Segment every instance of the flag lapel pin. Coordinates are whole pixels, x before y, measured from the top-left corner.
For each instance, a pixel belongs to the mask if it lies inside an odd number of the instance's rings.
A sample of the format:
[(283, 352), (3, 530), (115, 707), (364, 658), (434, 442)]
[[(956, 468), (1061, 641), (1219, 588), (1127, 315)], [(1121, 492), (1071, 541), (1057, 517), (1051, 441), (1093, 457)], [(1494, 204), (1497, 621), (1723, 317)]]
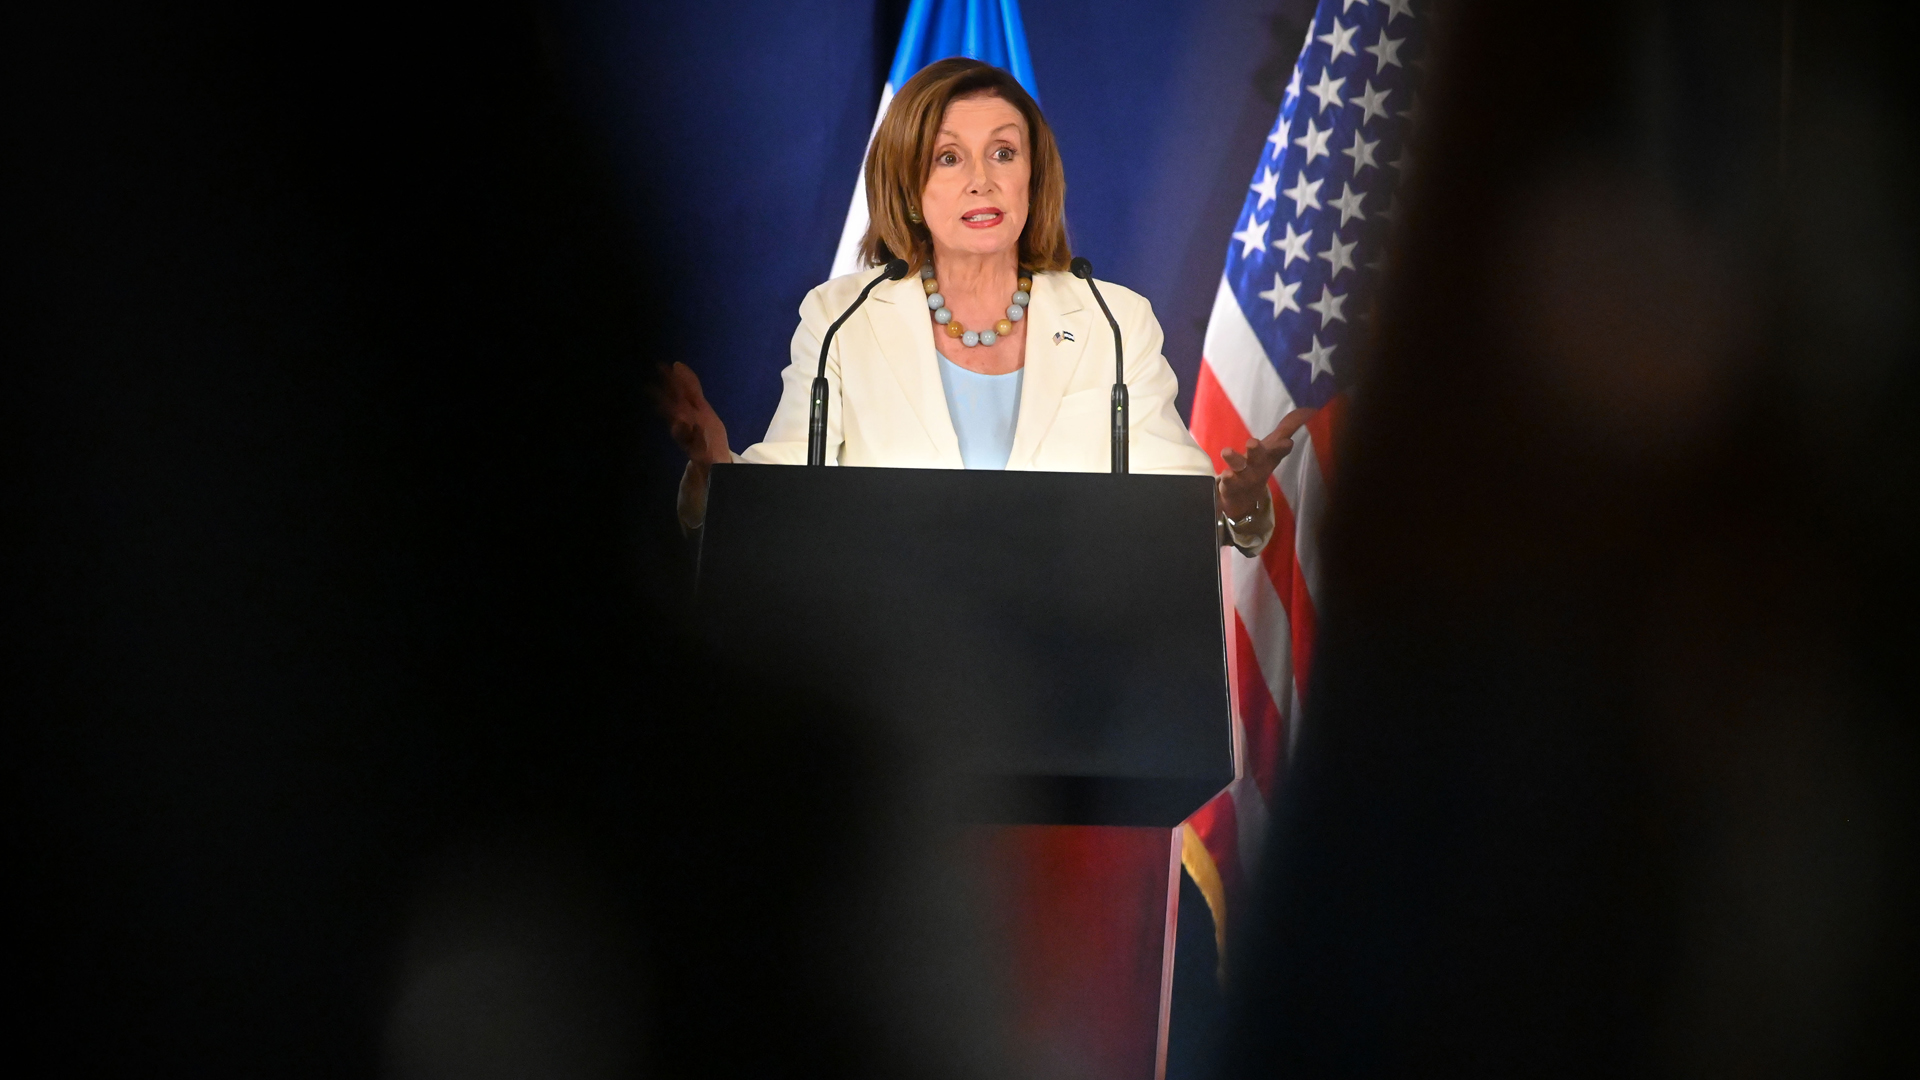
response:
[(1053, 337), (1054, 343), (1057, 345), (1063, 342), (1072, 342), (1075, 340), (1073, 334), (1069, 331), (1061, 330), (1063, 331), (1056, 331)]

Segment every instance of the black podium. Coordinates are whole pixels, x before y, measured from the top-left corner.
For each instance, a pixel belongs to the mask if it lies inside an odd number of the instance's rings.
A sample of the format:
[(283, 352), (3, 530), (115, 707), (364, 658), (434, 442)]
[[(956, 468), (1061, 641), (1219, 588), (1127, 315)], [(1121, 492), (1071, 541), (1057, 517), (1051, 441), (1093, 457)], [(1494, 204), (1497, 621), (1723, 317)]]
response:
[(1231, 780), (1231, 741), (1212, 482), (1208, 477), (735, 465), (714, 468), (700, 549), (696, 607), (704, 634), (889, 725), (912, 740), (959, 783), (969, 816), (984, 823), (1175, 826)]

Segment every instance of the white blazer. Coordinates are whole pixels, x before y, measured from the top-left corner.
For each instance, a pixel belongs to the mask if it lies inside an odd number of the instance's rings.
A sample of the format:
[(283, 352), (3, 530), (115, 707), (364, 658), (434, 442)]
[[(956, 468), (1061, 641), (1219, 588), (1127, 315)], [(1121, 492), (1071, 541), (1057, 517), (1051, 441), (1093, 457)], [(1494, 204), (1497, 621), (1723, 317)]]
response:
[[(938, 368), (935, 331), (917, 275), (879, 285), (836, 335), (828, 355), (829, 417), (826, 463), (869, 467), (964, 468)], [(1111, 331), (1086, 285), (1059, 271), (1033, 274), (1022, 387), (1008, 470), (1106, 473), (1110, 468), (1109, 406), (1114, 372)], [(1175, 404), (1178, 379), (1161, 353), (1163, 333), (1146, 298), (1124, 287), (1102, 281), (1101, 290), (1124, 334), (1130, 422), (1129, 467), (1131, 472), (1213, 475), (1212, 463), (1181, 422)], [(805, 465), (810, 403), (822, 335), (879, 270), (868, 269), (829, 280), (811, 290), (803, 300), (778, 407), (764, 439), (733, 458), (741, 463)], [(1270, 503), (1246, 529), (1229, 529), (1231, 542), (1248, 556), (1260, 551), (1275, 527)], [(692, 528), (704, 514), (704, 500), (690, 490), (691, 469), (681, 491), (681, 520)]]
[[(829, 465), (964, 468), (940, 377), (932, 323), (918, 276), (882, 283), (834, 337), (827, 364), (830, 409), (826, 459)], [(1062, 272), (1033, 274), (1022, 387), (1008, 470), (1106, 472), (1110, 467), (1109, 405), (1114, 373), (1111, 331), (1084, 283)], [(1123, 287), (1101, 281), (1100, 288), (1124, 334), (1130, 422), (1129, 464), (1131, 472), (1213, 474), (1211, 462), (1190, 435), (1176, 411), (1177, 378), (1161, 352), (1163, 333), (1146, 299)], [(817, 369), (821, 336), (878, 271), (870, 269), (834, 278), (811, 290), (802, 303), (780, 402), (764, 440), (737, 457), (749, 463), (805, 464), (811, 385)]]

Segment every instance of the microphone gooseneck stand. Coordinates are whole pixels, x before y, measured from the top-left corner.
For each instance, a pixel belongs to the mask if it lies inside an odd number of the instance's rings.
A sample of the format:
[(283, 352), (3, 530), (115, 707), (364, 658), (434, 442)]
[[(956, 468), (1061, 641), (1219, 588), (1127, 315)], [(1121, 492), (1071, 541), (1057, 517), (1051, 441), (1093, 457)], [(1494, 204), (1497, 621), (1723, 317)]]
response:
[(1116, 377), (1111, 396), (1111, 474), (1122, 475), (1129, 473), (1129, 401), (1124, 372), (1124, 355), (1121, 330), (1100, 292), (1094, 279), (1090, 261), (1083, 257), (1075, 257), (1070, 264), (1070, 272), (1086, 282), (1112, 330), (1114, 340)]
[(816, 378), (812, 381), (809, 421), (807, 464), (811, 466), (824, 466), (828, 423), (828, 399), (829, 385), (825, 375), (829, 348), (835, 334), (881, 282), (903, 278), (908, 270), (906, 260), (895, 258), (886, 264), (881, 272), (864, 287), (856, 300), (832, 323), (824, 336), (820, 349)]

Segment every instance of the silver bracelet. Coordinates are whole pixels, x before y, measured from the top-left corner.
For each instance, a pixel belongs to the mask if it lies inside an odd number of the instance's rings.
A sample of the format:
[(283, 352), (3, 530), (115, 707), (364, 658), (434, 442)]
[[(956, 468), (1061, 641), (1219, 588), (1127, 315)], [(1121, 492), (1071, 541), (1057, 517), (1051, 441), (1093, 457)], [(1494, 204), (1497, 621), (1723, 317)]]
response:
[(1263, 495), (1256, 502), (1255, 506), (1251, 512), (1243, 518), (1238, 519), (1230, 518), (1223, 509), (1220, 513), (1221, 521), (1230, 529), (1242, 529), (1251, 525), (1266, 506)]

